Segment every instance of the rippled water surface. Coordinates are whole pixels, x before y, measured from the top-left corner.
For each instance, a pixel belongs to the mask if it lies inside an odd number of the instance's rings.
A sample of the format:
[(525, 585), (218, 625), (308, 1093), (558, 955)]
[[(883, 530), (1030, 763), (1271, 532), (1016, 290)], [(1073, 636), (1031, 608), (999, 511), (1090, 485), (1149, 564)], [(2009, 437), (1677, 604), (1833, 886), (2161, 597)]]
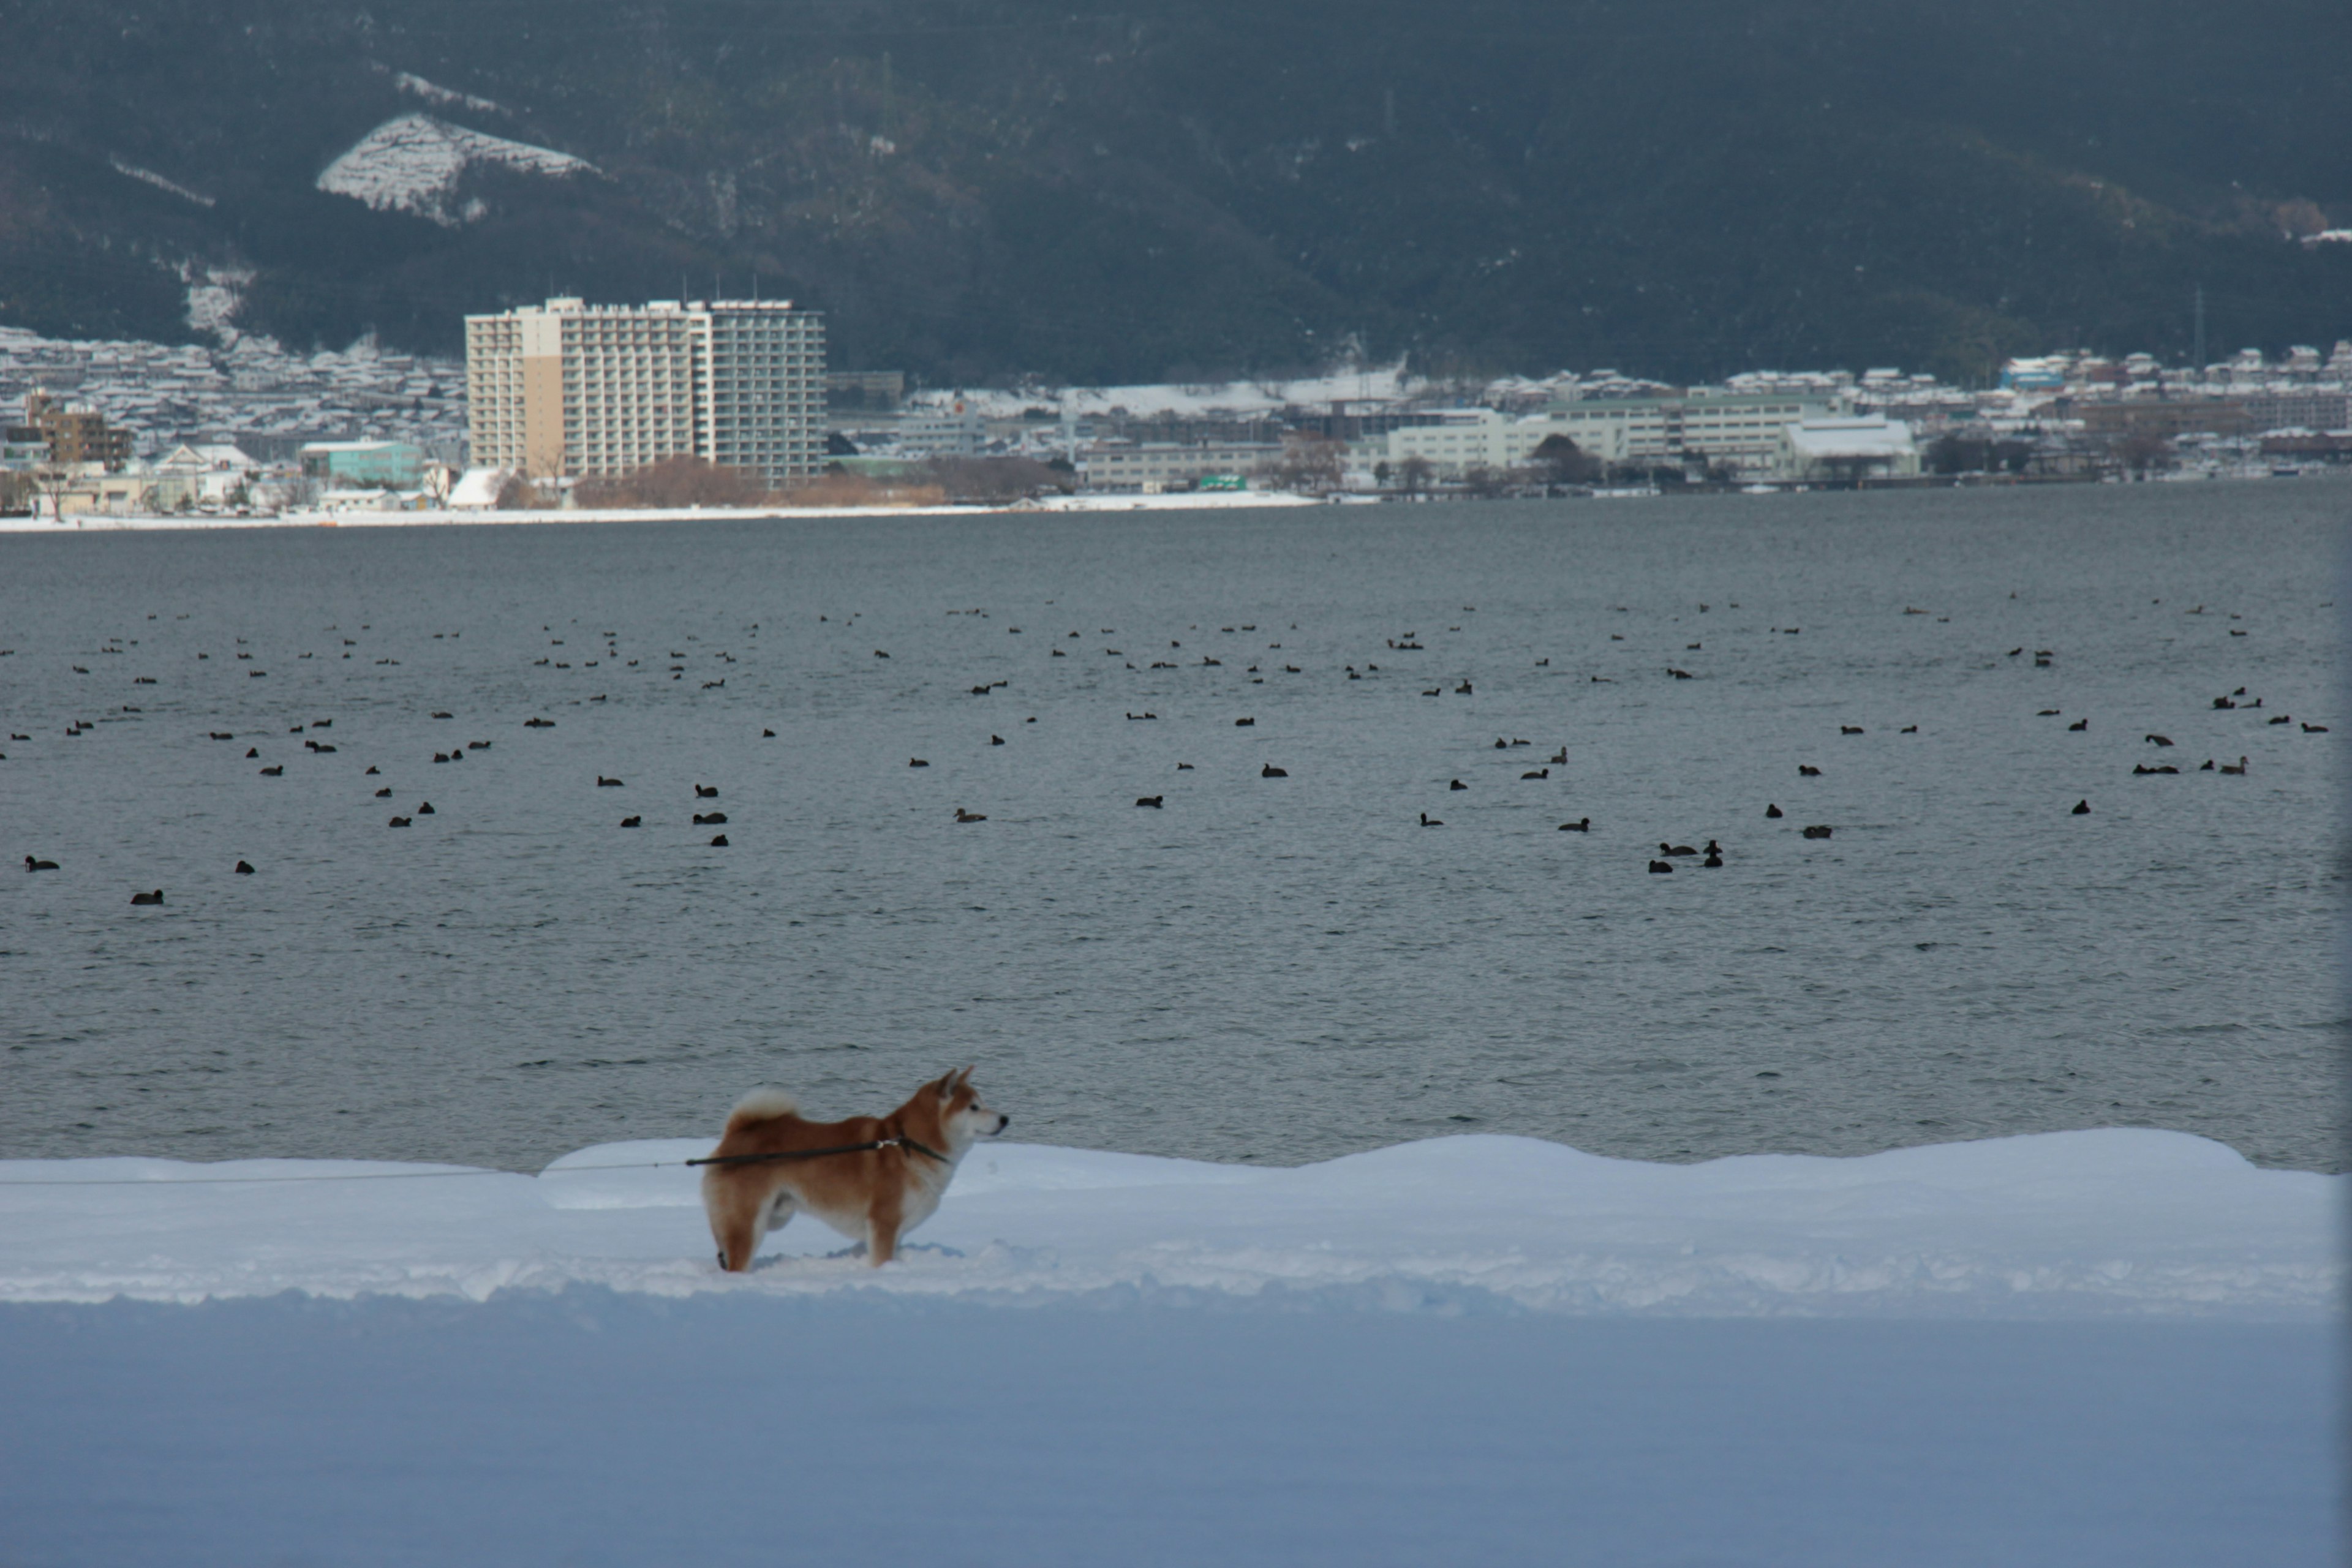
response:
[[(884, 1109), (923, 1077), (970, 1060), (1028, 1139), (1284, 1163), (1456, 1130), (1532, 1133), (1608, 1154), (1673, 1160), (1763, 1151), (1854, 1153), (1907, 1143), (2115, 1123), (2189, 1129), (2277, 1165), (2344, 1169), (2341, 1011), (2333, 981), (2338, 539), (2351, 487), (2306, 482), (1083, 517), (0, 536), (0, 701), (12, 739), (0, 745), (0, 1154), (365, 1155), (530, 1165), (597, 1140), (709, 1131), (745, 1086), (776, 1079), (824, 1115)], [(1727, 864), (1649, 872), (1657, 846), (1714, 839)]]

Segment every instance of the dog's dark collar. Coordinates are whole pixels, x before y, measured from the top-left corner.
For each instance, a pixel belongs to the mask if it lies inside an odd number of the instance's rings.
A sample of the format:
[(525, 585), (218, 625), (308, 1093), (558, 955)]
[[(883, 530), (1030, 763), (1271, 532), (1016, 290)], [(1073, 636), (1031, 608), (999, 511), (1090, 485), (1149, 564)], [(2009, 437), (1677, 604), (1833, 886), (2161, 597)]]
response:
[(688, 1160), (684, 1163), (689, 1166), (729, 1165), (807, 1159), (900, 1147), (929, 1157), (942, 1163), (950, 1163), (946, 1156), (911, 1138), (902, 1134), (894, 1137), (852, 1144), (804, 1150), (712, 1156)]

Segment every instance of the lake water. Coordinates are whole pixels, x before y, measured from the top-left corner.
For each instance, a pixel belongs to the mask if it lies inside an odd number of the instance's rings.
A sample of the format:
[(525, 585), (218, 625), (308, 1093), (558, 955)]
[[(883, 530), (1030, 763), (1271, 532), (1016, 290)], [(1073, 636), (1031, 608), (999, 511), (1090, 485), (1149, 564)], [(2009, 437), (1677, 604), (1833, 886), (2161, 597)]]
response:
[[(969, 1061), (1024, 1139), (1283, 1164), (1457, 1130), (1528, 1134), (1639, 1159), (1829, 1152), (2105, 1124), (2187, 1129), (2280, 1166), (2345, 1169), (2344, 1014), (2336, 982), (2339, 545), (2352, 486), (2303, 482), (1047, 517), (0, 535), (0, 708), (12, 740), (0, 743), (0, 1155), (344, 1155), (535, 1165), (598, 1140), (709, 1132), (750, 1084), (782, 1081), (819, 1115), (884, 1110), (924, 1077)], [(1713, 839), (1727, 864), (1649, 872), (1657, 846)]]

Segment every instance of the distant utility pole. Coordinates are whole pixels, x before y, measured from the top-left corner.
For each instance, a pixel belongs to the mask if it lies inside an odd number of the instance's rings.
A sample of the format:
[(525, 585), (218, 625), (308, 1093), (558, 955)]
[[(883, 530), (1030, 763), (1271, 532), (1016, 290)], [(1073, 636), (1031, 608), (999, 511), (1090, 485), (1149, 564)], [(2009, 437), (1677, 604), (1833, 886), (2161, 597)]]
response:
[(2204, 294), (2200, 283), (2196, 287), (2194, 296), (2194, 351), (2193, 367), (2200, 375), (2207, 362)]

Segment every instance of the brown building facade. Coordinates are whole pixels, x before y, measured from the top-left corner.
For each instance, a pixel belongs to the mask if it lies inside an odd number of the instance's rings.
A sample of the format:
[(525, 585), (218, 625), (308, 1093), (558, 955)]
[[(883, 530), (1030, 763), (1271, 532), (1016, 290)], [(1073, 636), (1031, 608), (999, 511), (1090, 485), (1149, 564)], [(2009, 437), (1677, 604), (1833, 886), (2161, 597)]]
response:
[(26, 396), (26, 425), (37, 432), (49, 447), (49, 461), (65, 466), (96, 463), (116, 470), (130, 461), (134, 433), (127, 428), (110, 426), (102, 415), (89, 408), (68, 408), (47, 393), (37, 391)]
[(2083, 422), (2086, 436), (2116, 441), (2134, 436), (2150, 436), (2168, 440), (2188, 434), (2231, 436), (2243, 434), (2250, 426), (2245, 407), (2237, 400), (2210, 398), (2146, 399), (2076, 404), (2071, 412)]

